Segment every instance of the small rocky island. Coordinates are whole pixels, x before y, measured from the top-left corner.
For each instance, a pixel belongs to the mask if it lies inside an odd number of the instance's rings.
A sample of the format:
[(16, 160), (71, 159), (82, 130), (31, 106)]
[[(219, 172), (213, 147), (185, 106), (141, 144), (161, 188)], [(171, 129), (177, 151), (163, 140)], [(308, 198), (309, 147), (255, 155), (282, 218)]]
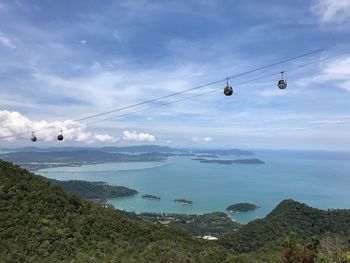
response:
[(144, 199), (151, 200), (160, 200), (161, 198), (157, 196), (148, 194), (146, 194), (142, 195), (143, 200)]
[(227, 160), (220, 160), (218, 159), (214, 160), (210, 160), (202, 158), (195, 158), (191, 160), (196, 160), (201, 162), (199, 163), (210, 163), (227, 164), (264, 164), (266, 163), (259, 159), (245, 159)]
[(182, 205), (191, 205), (193, 203), (192, 200), (184, 199), (175, 199), (174, 202), (175, 202)]
[(198, 158), (218, 158), (218, 156), (217, 155), (209, 154), (200, 154), (202, 155), (197, 155)]
[(255, 210), (260, 207), (254, 204), (248, 203), (237, 203), (235, 204), (231, 205), (225, 209), (228, 211), (231, 212), (244, 212), (255, 211)]
[(207, 159), (203, 158), (199, 158), (195, 157), (197, 158), (192, 158), (192, 160), (199, 161), (204, 161)]

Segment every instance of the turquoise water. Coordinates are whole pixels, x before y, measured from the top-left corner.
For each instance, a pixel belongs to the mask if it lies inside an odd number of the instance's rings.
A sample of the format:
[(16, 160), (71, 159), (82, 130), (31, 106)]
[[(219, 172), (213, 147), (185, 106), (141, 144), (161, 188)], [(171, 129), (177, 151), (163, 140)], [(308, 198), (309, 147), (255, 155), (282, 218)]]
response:
[[(287, 198), (291, 198), (317, 208), (350, 208), (350, 152), (310, 151), (285, 151), (259, 150), (254, 157), (266, 161), (266, 165), (242, 165), (204, 164), (190, 159), (193, 157), (172, 157), (165, 163), (121, 163), (90, 165), (79, 167), (65, 167), (45, 169), (38, 172), (47, 177), (62, 180), (72, 179), (94, 181), (104, 181), (110, 184), (126, 186), (138, 190), (139, 194), (135, 196), (109, 200), (109, 202), (118, 208), (130, 211), (141, 212), (203, 213), (217, 211), (225, 211), (226, 207), (236, 202), (252, 202), (262, 207), (253, 212), (243, 213), (228, 213), (232, 218), (240, 222), (245, 223), (257, 218), (263, 217), (273, 209), (278, 203)], [(184, 198), (192, 200), (193, 204), (187, 206), (176, 204), (173, 200), (179, 198)], [(141, 198), (142, 194), (150, 194), (160, 196), (162, 200), (145, 200)], [(236, 157), (220, 157), (233, 160)]]

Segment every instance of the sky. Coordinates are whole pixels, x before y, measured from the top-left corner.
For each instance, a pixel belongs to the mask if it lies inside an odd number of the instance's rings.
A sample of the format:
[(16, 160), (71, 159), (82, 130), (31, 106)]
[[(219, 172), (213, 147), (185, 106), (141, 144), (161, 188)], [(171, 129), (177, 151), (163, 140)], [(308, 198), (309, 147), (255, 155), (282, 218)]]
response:
[[(159, 144), (174, 147), (215, 147), (350, 150), (350, 44), (343, 44), (350, 40), (350, 0), (310, 0), (281, 1), (239, 0), (234, 1), (214, 0), (163, 1), (129, 0), (121, 1), (71, 0), (52, 1), (46, 0), (0, 0), (0, 138), (2, 146), (42, 146)], [(235, 92), (231, 97), (224, 96), (225, 78), (324, 47), (331, 47), (325, 51), (229, 80)], [(213, 85), (159, 101), (127, 109), (77, 123), (77, 119), (125, 107), (218, 80), (224, 80)], [(287, 89), (280, 91), (276, 85), (282, 70), (288, 83)], [(164, 106), (160, 104), (196, 95), (200, 96)], [(62, 143), (56, 139), (62, 128), (65, 139)], [(38, 139), (36, 144), (29, 142), (33, 130)]]

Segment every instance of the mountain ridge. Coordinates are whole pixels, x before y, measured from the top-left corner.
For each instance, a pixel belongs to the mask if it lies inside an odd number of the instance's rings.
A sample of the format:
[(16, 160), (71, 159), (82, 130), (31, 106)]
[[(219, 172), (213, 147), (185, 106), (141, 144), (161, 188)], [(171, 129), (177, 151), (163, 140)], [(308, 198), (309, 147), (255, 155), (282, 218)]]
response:
[(156, 153), (171, 153), (176, 152), (185, 153), (189, 153), (189, 152), (201, 154), (203, 153), (210, 154), (235, 155), (239, 156), (242, 155), (253, 155), (252, 151), (238, 149), (234, 148), (228, 149), (195, 149), (177, 148), (173, 148), (168, 146), (158, 145), (150, 145), (144, 144), (146, 145), (124, 146), (114, 146), (92, 147), (52, 147), (42, 148), (33, 146), (16, 148), (6, 148), (1, 150), (8, 152), (59, 152), (82, 151), (94, 151), (120, 153), (147, 153), (151, 152)]

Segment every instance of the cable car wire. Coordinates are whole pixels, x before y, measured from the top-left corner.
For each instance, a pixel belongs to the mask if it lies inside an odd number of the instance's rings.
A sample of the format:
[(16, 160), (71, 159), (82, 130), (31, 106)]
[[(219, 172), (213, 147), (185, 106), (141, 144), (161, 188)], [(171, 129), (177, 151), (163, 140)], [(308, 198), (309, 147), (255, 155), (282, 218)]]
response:
[[(207, 94), (213, 92), (217, 91), (216, 89), (211, 91), (198, 94), (189, 97), (183, 98), (178, 100), (165, 103), (138, 110), (124, 114), (119, 115), (104, 119), (86, 123), (74, 121), (76, 122), (60, 126), (65, 128), (66, 130), (70, 130), (75, 128), (82, 127), (85, 125), (90, 125), (115, 118), (127, 116), (132, 114), (150, 109), (156, 108), (179, 102), (196, 97), (199, 97)], [(284, 70), (284, 72), (287, 72), (292, 71), (312, 65), (320, 62), (330, 58), (330, 56), (318, 59), (315, 61)], [(273, 76), (278, 75), (281, 73), (279, 71), (278, 73), (274, 73), (262, 76), (252, 79), (238, 83), (235, 85), (240, 85), (245, 84), (259, 80), (265, 78)], [(14, 137), (15, 136), (11, 135), (9, 136), (1, 137), (0, 140), (2, 140)], [(18, 134), (20, 135), (24, 135), (28, 133), (21, 133), (23, 134)], [(130, 106), (124, 107), (127, 108), (131, 108), (131, 104)], [(224, 81), (222, 80), (218, 81), (215, 82), (217, 82)], [(62, 134), (62, 127), (60, 130)], [(227, 78), (223, 80), (227, 80)], [(55, 128), (50, 128), (53, 129)]]
[[(341, 45), (346, 45), (350, 43), (349, 41), (327, 47), (319, 49), (286, 59), (273, 63), (260, 67), (247, 71), (232, 75), (223, 79), (217, 80), (201, 85), (188, 89), (170, 94), (160, 97), (144, 101), (116, 109), (84, 117), (73, 121), (73, 123), (62, 125), (61, 128), (71, 129), (68, 127), (72, 126), (79, 125), (83, 126), (83, 122), (90, 119), (95, 118), (128, 109), (139, 106), (158, 101), (168, 98), (183, 94), (191, 91), (203, 88), (226, 81), (253, 73), (279, 65), (289, 62), (297, 60), (301, 58), (309, 56), (333, 49)], [(295, 69), (307, 66), (313, 64), (318, 63), (323, 60), (329, 59), (330, 57), (330, 56), (322, 58), (314, 62), (302, 65), (295, 67)], [(207, 94), (206, 92), (178, 100), (176, 102), (184, 100), (195, 97), (201, 96)], [(0, 140), (2, 140), (14, 137), (13, 134), (9, 136), (1, 137)], [(250, 80), (244, 83), (252, 81), (256, 81), (258, 79), (253, 79), (255, 80)], [(100, 120), (92, 122), (95, 123), (101, 122)], [(169, 104), (176, 103), (174, 102), (169, 102)], [(166, 103), (162, 104), (163, 105), (169, 105)], [(142, 111), (140, 109), (136, 112)], [(292, 68), (287, 71), (293, 70)], [(276, 73), (272, 74), (276, 76)], [(102, 120), (107, 120), (106, 118)], [(149, 108), (156, 107), (154, 106)], [(27, 133), (23, 133), (23, 135)], [(262, 77), (265, 78), (266, 76)], [(129, 115), (129, 113), (126, 114)], [(107, 118), (112, 119), (113, 118)], [(143, 110), (147, 109), (142, 109)]]
[[(116, 112), (128, 109), (150, 103), (154, 102), (168, 98), (182, 94), (195, 90), (210, 86), (229, 80), (243, 76), (260, 71), (266, 69), (282, 64), (293, 61), (298, 59), (316, 54), (334, 48), (340, 44), (335, 45), (319, 49), (289, 58), (263, 66), (247, 71), (232, 75), (223, 79), (216, 80), (205, 84), (181, 91), (170, 94), (156, 98), (144, 101), (138, 103), (123, 107), (112, 110), (91, 115), (75, 120), (73, 122), (81, 122), (89, 119), (98, 117), (110, 114)], [(350, 42), (344, 42), (349, 44)]]
[(243, 76), (259, 71), (266, 69), (302, 58), (323, 52), (327, 50), (333, 49), (338, 46), (342, 45), (346, 45), (350, 43), (350, 41), (340, 43), (330, 46), (315, 50), (292, 57), (284, 59), (280, 61), (276, 62), (263, 66), (247, 71), (232, 75), (223, 79), (216, 80), (205, 84), (181, 91), (170, 94), (160, 97), (144, 101), (138, 103), (108, 111), (92, 115), (87, 116), (76, 120), (73, 122), (80, 122), (84, 121), (88, 119), (94, 118), (120, 111), (132, 108), (133, 107), (139, 106), (150, 103), (158, 101), (164, 99), (182, 94), (216, 84), (226, 80), (226, 81), (235, 78)]
[[(123, 114), (117, 115), (111, 117), (98, 120), (86, 123), (76, 123), (77, 127), (74, 127), (68, 128), (68, 130), (82, 126), (90, 126), (98, 123), (117, 118), (119, 118), (131, 115), (136, 113), (141, 112), (152, 109), (162, 107), (173, 104), (193, 98), (203, 96), (212, 93), (222, 91), (217, 89), (212, 89), (212, 90), (191, 96), (168, 102), (162, 103), (164, 104), (155, 105), (150, 107), (144, 108)], [(242, 85), (250, 83), (259, 80), (270, 77), (277, 76), (281, 74), (280, 72), (276, 72), (274, 73), (265, 75), (252, 79), (240, 82), (235, 84), (236, 87)], [(296, 66), (296, 67), (286, 69), (284, 72), (288, 72), (303, 68), (320, 62), (321, 61), (328, 59), (328, 56), (327, 58), (319, 59), (319, 60), (304, 64)]]

